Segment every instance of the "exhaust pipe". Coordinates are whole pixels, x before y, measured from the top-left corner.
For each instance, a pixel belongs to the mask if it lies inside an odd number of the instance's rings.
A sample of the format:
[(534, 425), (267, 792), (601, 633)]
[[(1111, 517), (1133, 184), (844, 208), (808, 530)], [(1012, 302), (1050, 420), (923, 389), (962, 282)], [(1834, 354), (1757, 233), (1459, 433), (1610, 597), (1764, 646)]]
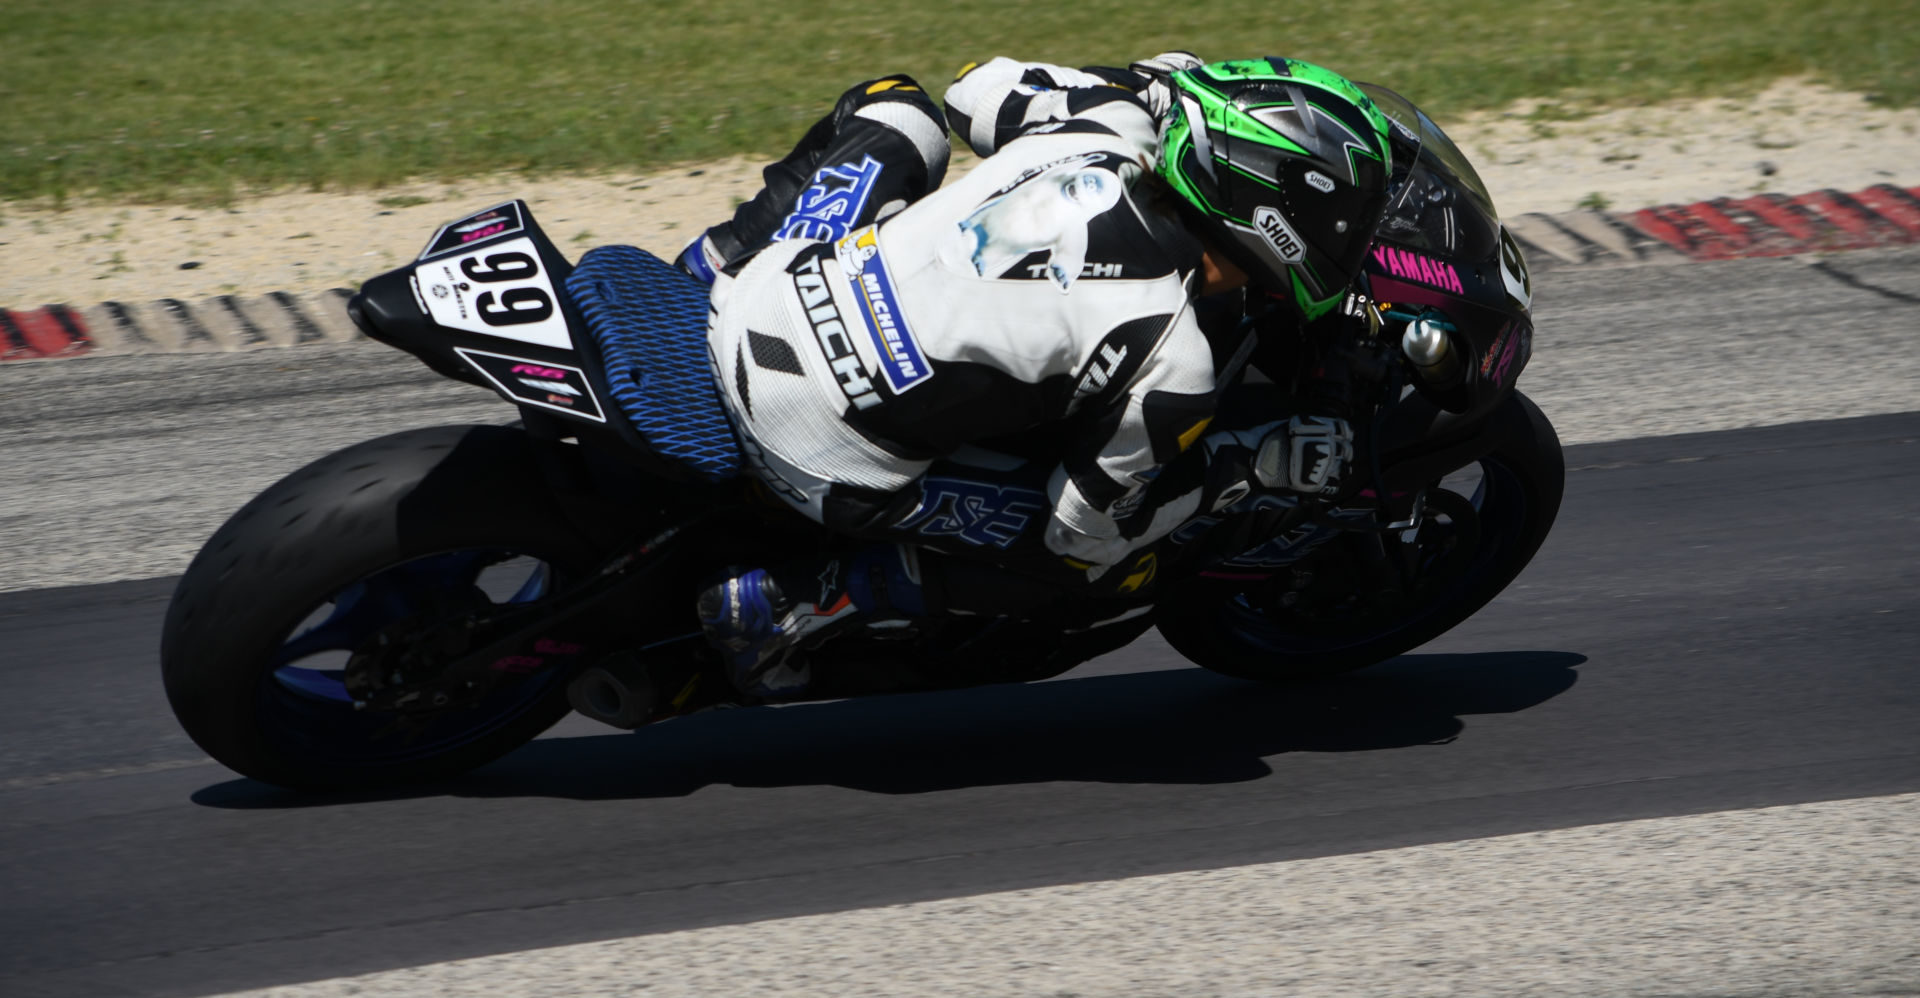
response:
[(631, 730), (647, 722), (652, 713), (656, 697), (653, 684), (635, 656), (624, 654), (611, 657), (588, 668), (572, 681), (568, 689), (568, 699), (574, 710), (586, 717), (623, 730)]

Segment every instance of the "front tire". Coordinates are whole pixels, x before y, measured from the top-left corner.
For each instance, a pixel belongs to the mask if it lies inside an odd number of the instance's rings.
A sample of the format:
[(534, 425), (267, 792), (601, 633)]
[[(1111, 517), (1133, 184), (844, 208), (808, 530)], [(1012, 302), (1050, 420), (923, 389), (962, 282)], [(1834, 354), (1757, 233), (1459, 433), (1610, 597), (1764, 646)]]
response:
[[(313, 790), (372, 787), (443, 779), (494, 759), (538, 735), (567, 714), (566, 676), (551, 670), (504, 683), (475, 706), (413, 716), (354, 708), (345, 661), (394, 629), (549, 598), (559, 583), (592, 570), (597, 547), (568, 524), (541, 473), (540, 445), (516, 428), (457, 425), (404, 432), (347, 448), (296, 471), (248, 503), (209, 540), (180, 581), (166, 617), (161, 646), (162, 674), (170, 704), (188, 734), (212, 757), (245, 776), (284, 787)], [(527, 577), (501, 584), (503, 570)]]
[[(1543, 543), (1556, 517), (1564, 490), (1564, 460), (1557, 435), (1543, 412), (1516, 391), (1490, 419), (1502, 442), (1478, 462), (1478, 482), (1470, 497), (1447, 491), (1437, 482), (1429, 521), (1421, 534), (1451, 530), (1454, 548), (1420, 560), (1433, 577), (1416, 583), (1413, 602), (1384, 612), (1368, 606), (1364, 591), (1346, 605), (1304, 611), (1284, 605), (1272, 587), (1245, 588), (1201, 579), (1170, 593), (1157, 614), (1161, 635), (1183, 656), (1207, 669), (1242, 678), (1266, 681), (1291, 681), (1323, 677), (1376, 664), (1424, 644), (1475, 614), (1518, 576)], [(1335, 559), (1342, 555), (1337, 537), (1314, 556)]]

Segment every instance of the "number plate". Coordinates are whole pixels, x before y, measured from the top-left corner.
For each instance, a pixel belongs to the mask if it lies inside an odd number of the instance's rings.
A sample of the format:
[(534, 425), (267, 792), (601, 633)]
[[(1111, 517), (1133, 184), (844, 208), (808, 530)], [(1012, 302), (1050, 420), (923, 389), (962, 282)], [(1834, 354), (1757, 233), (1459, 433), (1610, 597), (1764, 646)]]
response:
[(1499, 232), (1501, 273), (1503, 284), (1510, 297), (1524, 309), (1531, 309), (1531, 287), (1530, 278), (1524, 258), (1517, 243), (1506, 227), (1502, 225)]
[(541, 264), (534, 240), (523, 237), (480, 247), (471, 252), (418, 265), (413, 275), (417, 294), (436, 323), (446, 327), (560, 349), (572, 349), (571, 338), (553, 286)]

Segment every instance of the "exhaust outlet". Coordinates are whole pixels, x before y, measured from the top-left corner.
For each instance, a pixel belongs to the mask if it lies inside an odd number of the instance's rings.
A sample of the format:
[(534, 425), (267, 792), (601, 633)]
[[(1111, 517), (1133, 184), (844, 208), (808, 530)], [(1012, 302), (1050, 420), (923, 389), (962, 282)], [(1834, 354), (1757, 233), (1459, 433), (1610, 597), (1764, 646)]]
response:
[(575, 711), (589, 718), (622, 730), (631, 730), (644, 724), (652, 714), (655, 698), (653, 684), (634, 656), (627, 654), (614, 656), (583, 671), (568, 687), (568, 700)]

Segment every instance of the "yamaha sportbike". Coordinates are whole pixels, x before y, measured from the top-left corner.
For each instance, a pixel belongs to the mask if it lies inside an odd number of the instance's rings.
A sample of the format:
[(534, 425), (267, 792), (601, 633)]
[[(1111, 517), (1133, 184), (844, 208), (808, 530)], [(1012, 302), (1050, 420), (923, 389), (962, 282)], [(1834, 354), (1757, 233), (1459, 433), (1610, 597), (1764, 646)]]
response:
[[(757, 484), (718, 397), (706, 350), (707, 286), (634, 247), (600, 247), (569, 263), (518, 200), (443, 225), (414, 263), (368, 281), (348, 309), (366, 335), (409, 352), (445, 376), (491, 388), (520, 410), (516, 423), (415, 429), (352, 446), (298, 470), (246, 504), (202, 548), (179, 583), (165, 622), (161, 663), (170, 704), (189, 735), (212, 756), (243, 775), (291, 788), (324, 789), (424, 781), (455, 775), (521, 746), (573, 710), (623, 729), (746, 700), (730, 687), (695, 618), (695, 594), (733, 566), (775, 564), (825, 551), (835, 540)], [(1043, 679), (1126, 644), (1156, 624), (1170, 645), (1200, 666), (1252, 680), (1294, 680), (1363, 667), (1417, 647), (1473, 614), (1517, 576), (1547, 536), (1561, 501), (1564, 465), (1556, 433), (1535, 405), (1513, 388), (1531, 353), (1531, 287), (1524, 261), (1469, 163), (1429, 118), (1391, 91), (1367, 88), (1393, 124), (1396, 187), (1360, 288), (1337, 315), (1300, 328), (1279, 323), (1247, 296), (1200, 303), (1211, 321), (1241, 322), (1253, 331), (1221, 398), (1215, 427), (1250, 427), (1301, 411), (1342, 414), (1354, 424), (1356, 456), (1339, 492), (1314, 498), (1244, 491), (1185, 523), (1119, 586), (1018, 619), (963, 616), (873, 619), (803, 648), (820, 698)], [(915, 518), (932, 544), (991, 546), (1046, 518), (1044, 493), (929, 477)], [(1042, 432), (979, 447), (1009, 465), (1049, 470), (1059, 451)]]

